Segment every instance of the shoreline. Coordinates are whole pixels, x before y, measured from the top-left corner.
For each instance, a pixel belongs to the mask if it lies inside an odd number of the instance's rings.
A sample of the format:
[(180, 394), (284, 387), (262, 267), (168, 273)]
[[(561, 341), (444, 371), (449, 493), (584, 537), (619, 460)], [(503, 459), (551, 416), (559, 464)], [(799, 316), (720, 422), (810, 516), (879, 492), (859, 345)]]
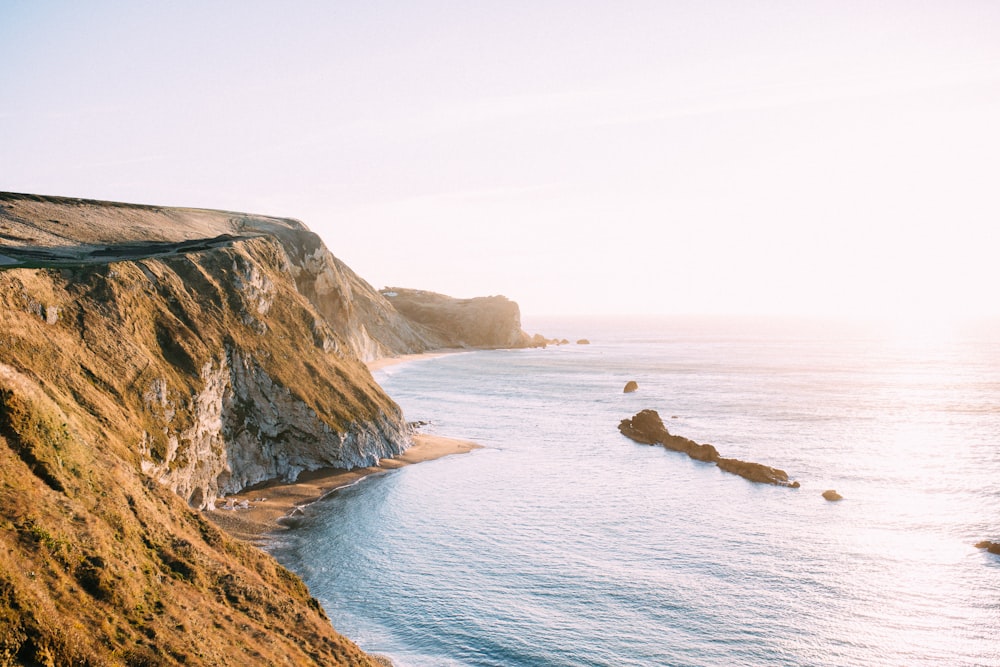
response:
[[(355, 484), (368, 477), (389, 472), (405, 466), (469, 452), (482, 446), (470, 441), (428, 434), (414, 434), (412, 445), (397, 457), (379, 460), (378, 465), (348, 470), (328, 467), (300, 473), (294, 482), (266, 481), (220, 499), (215, 510), (204, 510), (203, 515), (230, 536), (260, 547), (266, 546), (272, 537), (297, 525), (294, 516), (304, 508), (337, 491)], [(384, 368), (406, 362), (432, 358), (468, 351), (464, 349), (444, 349), (428, 352), (379, 358), (365, 363), (369, 371), (373, 373)]]
[(379, 370), (402, 363), (407, 362), (435, 358), (452, 354), (474, 351), (469, 349), (461, 348), (446, 348), (427, 352), (401, 355), (390, 357), (382, 357), (365, 363), (369, 371), (373, 373)]
[[(427, 434), (417, 434), (413, 436), (414, 444), (400, 455), (390, 459), (382, 459), (377, 466), (351, 469), (324, 468), (301, 473), (295, 482), (264, 482), (229, 496), (213, 510), (204, 510), (203, 515), (232, 537), (260, 546), (266, 545), (275, 534), (294, 527), (294, 521), (282, 521), (304, 508), (339, 490), (353, 485), (368, 477), (389, 472), (403, 467), (481, 449), (480, 445), (469, 441)], [(223, 509), (230, 504), (234, 509)]]

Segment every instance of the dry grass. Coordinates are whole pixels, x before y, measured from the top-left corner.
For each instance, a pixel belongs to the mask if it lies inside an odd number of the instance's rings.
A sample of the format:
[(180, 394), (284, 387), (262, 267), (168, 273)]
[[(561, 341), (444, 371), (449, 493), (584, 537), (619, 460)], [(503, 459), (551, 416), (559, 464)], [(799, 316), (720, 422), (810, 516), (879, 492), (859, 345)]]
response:
[[(83, 665), (373, 664), (358, 648), (337, 634), (302, 582), (261, 551), (230, 539), (165, 488), (140, 473), (140, 443), (148, 439), (151, 456), (165, 456), (164, 433), (181, 431), (191, 416), (185, 407), (200, 387), (199, 371), (226, 349), (243, 349), (255, 357), (282, 390), (293, 393), (333, 427), (398, 408), (379, 390), (360, 361), (322, 351), (313, 335), (321, 319), (287, 279), (281, 247), (274, 239), (260, 238), (192, 255), (91, 267), (0, 271), (0, 539), (0, 664)], [(235, 278), (255, 267), (275, 285), (269, 309), (260, 313), (253, 290), (235, 288)], [(144, 395), (157, 377), (165, 380), (165, 391), (175, 407), (171, 415), (151, 408)]]

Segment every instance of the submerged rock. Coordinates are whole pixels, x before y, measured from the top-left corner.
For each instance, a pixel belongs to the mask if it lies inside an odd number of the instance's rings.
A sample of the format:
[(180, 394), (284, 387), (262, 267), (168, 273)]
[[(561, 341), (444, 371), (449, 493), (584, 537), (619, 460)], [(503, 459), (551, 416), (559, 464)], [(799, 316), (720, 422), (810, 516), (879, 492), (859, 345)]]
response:
[(838, 501), (843, 499), (843, 496), (834, 490), (830, 489), (823, 492), (822, 497), (828, 501)]
[(638, 390), (638, 386), (637, 382), (631, 380), (626, 383), (624, 389), (624, 393), (630, 393), (634, 392)]
[(647, 409), (639, 412), (631, 418), (622, 420), (619, 425), (620, 432), (627, 437), (642, 444), (659, 444), (670, 450), (684, 453), (695, 460), (714, 463), (723, 471), (738, 475), (752, 482), (799, 488), (799, 482), (790, 482), (785, 471), (767, 466), (762, 464), (721, 457), (715, 447), (710, 444), (700, 444), (687, 438), (670, 434), (655, 410)]
[(977, 548), (982, 549), (986, 549), (989, 553), (996, 554), (1000, 555), (1000, 543), (996, 542), (988, 541), (981, 541), (974, 546)]

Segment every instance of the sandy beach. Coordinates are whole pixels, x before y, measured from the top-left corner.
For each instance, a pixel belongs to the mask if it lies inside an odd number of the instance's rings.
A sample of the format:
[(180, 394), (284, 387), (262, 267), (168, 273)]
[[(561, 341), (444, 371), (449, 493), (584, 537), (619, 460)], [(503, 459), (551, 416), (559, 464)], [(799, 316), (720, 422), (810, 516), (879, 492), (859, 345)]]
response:
[[(217, 509), (204, 512), (205, 516), (233, 536), (259, 545), (265, 543), (268, 535), (288, 528), (291, 521), (282, 521), (298, 508), (312, 503), (337, 490), (351, 485), (368, 476), (383, 473), (409, 465), (467, 452), (480, 447), (474, 443), (462, 440), (426, 434), (416, 434), (413, 438), (414, 444), (401, 455), (391, 459), (382, 459), (377, 466), (349, 470), (326, 468), (302, 473), (295, 483), (262, 483), (216, 502)], [(383, 358), (367, 363), (369, 370), (374, 371), (400, 363), (451, 354), (462, 350), (443, 350), (432, 352)]]
[[(265, 543), (268, 534), (287, 529), (279, 520), (289, 515), (298, 507), (310, 504), (335, 491), (355, 483), (368, 476), (387, 472), (406, 466), (457, 454), (466, 453), (481, 446), (467, 441), (418, 433), (414, 438), (414, 445), (397, 458), (383, 459), (378, 466), (348, 470), (328, 468), (302, 473), (295, 483), (265, 483), (219, 500), (217, 504), (218, 509), (204, 512), (205, 516), (235, 537), (257, 544)], [(231, 503), (234, 509), (221, 509)]]
[(397, 356), (393, 357), (385, 357), (372, 361), (366, 362), (368, 369), (372, 372), (401, 363), (406, 362), (432, 358), (469, 351), (465, 349), (443, 349), (430, 352)]

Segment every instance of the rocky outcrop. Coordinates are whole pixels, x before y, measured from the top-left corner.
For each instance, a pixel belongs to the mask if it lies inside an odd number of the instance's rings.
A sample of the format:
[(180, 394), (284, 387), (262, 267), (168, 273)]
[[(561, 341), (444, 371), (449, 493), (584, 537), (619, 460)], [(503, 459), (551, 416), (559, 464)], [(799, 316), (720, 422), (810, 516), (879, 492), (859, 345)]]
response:
[(822, 497), (828, 501), (840, 501), (844, 497), (835, 490), (829, 489), (831, 490), (826, 490), (822, 493)]
[(646, 409), (627, 419), (622, 420), (619, 425), (619, 431), (628, 438), (643, 444), (659, 444), (670, 450), (684, 453), (696, 460), (715, 464), (722, 470), (742, 477), (752, 482), (799, 488), (799, 482), (790, 482), (785, 471), (767, 466), (762, 464), (721, 457), (715, 447), (709, 444), (701, 444), (686, 438), (669, 434), (656, 410)]
[(991, 553), (1000, 555), (1000, 543), (996, 542), (988, 541), (981, 541), (974, 546), (979, 549), (984, 549)]
[(546, 342), (544, 336), (541, 341), (534, 340), (521, 329), (519, 305), (503, 296), (495, 296), (459, 299), (427, 291), (391, 287), (383, 290), (382, 295), (406, 318), (420, 325), (429, 332), (436, 347), (518, 348)]
[(624, 388), (623, 393), (632, 393), (638, 390), (638, 386), (637, 381), (631, 380), (626, 383)]

